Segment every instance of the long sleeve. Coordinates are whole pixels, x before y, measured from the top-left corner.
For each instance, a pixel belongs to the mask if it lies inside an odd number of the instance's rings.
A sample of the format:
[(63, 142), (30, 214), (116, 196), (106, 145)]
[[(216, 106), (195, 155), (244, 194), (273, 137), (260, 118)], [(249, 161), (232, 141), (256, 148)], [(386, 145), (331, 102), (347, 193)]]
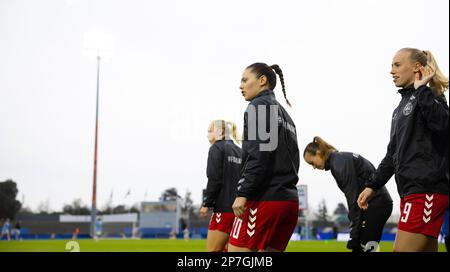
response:
[(426, 86), (421, 86), (417, 91), (418, 104), (421, 110), (422, 115), (426, 121), (426, 124), (429, 129), (433, 131), (441, 131), (448, 130), (449, 126), (449, 109), (446, 103), (437, 97), (432, 90), (432, 89)]
[(393, 155), (394, 145), (392, 137), (388, 145), (387, 151), (385, 156), (372, 176), (371, 179), (366, 182), (365, 186), (373, 189), (376, 190), (384, 186), (394, 174)]

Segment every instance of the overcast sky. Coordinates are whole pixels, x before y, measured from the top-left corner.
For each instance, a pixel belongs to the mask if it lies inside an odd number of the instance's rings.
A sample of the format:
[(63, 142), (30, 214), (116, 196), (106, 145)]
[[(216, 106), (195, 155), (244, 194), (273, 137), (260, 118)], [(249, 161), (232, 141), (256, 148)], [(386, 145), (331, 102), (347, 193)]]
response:
[[(287, 109), (297, 126), (300, 152), (317, 134), (340, 150), (359, 153), (377, 166), (385, 154), (389, 136), (391, 113), (401, 99), (389, 73), (392, 58), (398, 49), (408, 47), (430, 50), (435, 56), (442, 71), (449, 76), (449, 0), (376, 0), (255, 1), (170, 0), (160, 1), (114, 0), (0, 0), (0, 180), (13, 179), (19, 186), (19, 200), (25, 199), (25, 205), (34, 209), (42, 202), (48, 202), (53, 210), (61, 210), (62, 206), (78, 197), (90, 205), (92, 190), (96, 90), (96, 63), (83, 52), (83, 37), (87, 32), (99, 31), (115, 38), (113, 57), (101, 64), (100, 90), (98, 169), (98, 207), (102, 209), (113, 191), (113, 205), (124, 203), (130, 205), (143, 200), (156, 201), (164, 189), (175, 186), (181, 195), (190, 189), (196, 204), (201, 203), (201, 191), (206, 185), (206, 166), (209, 144), (206, 138), (207, 126), (214, 119), (235, 120), (242, 133), (243, 113), (247, 105), (239, 91), (240, 77), (245, 67), (255, 62), (279, 64), (284, 73), (287, 95), (293, 107), (286, 107), (279, 85), (275, 90), (278, 99)], [(299, 173), (299, 183), (308, 185), (310, 207), (316, 209), (319, 201), (325, 198), (329, 211), (333, 211), (339, 201), (346, 203), (330, 172), (314, 170), (302, 160)], [(398, 213), (399, 199), (393, 177), (387, 186), (394, 200), (394, 213)]]

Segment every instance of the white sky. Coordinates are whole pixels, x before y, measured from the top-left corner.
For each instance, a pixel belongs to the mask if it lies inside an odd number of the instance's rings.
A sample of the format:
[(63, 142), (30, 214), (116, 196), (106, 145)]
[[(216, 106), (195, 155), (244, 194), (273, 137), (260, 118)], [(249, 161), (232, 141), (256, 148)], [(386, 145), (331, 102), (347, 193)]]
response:
[[(280, 65), (284, 73), (287, 96), (293, 106), (289, 111), (297, 126), (300, 153), (316, 134), (321, 136), (342, 151), (351, 151), (361, 154), (377, 166), (384, 156), (389, 137), (390, 117), (400, 98), (389, 74), (392, 57), (402, 46), (432, 50), (444, 75), (449, 75), (449, 0), (376, 0), (255, 1), (167, 0), (163, 1), (101, 0), (0, 0), (0, 181), (10, 178), (18, 183), (20, 201), (25, 196), (25, 205), (35, 209), (39, 203), (48, 201), (53, 210), (61, 210), (62, 205), (80, 197), (86, 204), (90, 203), (92, 189), (96, 80), (96, 63), (83, 54), (83, 35), (88, 31), (99, 30), (116, 37), (114, 56), (101, 66), (100, 87), (98, 178), (98, 207), (102, 208), (114, 190), (113, 204), (130, 204), (143, 200), (147, 191), (147, 200), (157, 200), (163, 190), (175, 186), (183, 196), (189, 188), (196, 204), (201, 202), (201, 191), (206, 185), (206, 163), (209, 144), (206, 138), (207, 126), (211, 120), (219, 118), (236, 121), (240, 129), (246, 104), (238, 89), (241, 74), (245, 67), (254, 62)], [(314, 170), (302, 160), (300, 170), (300, 183), (309, 185), (309, 206), (316, 209), (320, 200), (325, 198), (330, 214), (345, 199), (329, 172)], [(399, 201), (394, 178), (387, 185), (394, 200), (394, 213), (398, 213)], [(275, 91), (279, 100), (286, 105), (278, 85)], [(124, 198), (129, 188), (132, 194)]]

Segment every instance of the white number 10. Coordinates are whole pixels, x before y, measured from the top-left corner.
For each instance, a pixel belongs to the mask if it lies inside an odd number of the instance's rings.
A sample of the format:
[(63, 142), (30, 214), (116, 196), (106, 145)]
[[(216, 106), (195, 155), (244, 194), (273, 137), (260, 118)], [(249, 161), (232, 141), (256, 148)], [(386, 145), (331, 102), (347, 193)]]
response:
[(238, 238), (240, 230), (242, 223), (242, 219), (237, 217), (235, 217), (234, 224), (232, 232), (232, 237), (236, 239)]

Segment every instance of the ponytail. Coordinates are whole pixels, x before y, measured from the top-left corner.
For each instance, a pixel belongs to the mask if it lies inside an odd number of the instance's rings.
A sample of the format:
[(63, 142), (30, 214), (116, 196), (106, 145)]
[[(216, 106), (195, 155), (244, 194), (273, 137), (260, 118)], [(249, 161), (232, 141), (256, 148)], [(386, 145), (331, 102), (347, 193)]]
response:
[(436, 91), (438, 95), (443, 95), (443, 94), (447, 89), (448, 91), (449, 83), (448, 78), (444, 76), (444, 75), (439, 68), (436, 61), (434, 57), (430, 51), (423, 51), (423, 52), (427, 57), (427, 64), (432, 65), (435, 69), (435, 74), (433, 78), (431, 79), (430, 83), (430, 87)]
[(316, 135), (313, 139), (313, 142), (309, 143), (306, 147), (304, 151), (303, 156), (304, 157), (306, 153), (308, 153), (314, 156), (317, 154), (317, 150), (321, 152), (321, 157), (326, 160), (327, 160), (330, 154), (330, 153), (335, 152), (338, 150), (333, 146), (329, 144), (320, 137)]
[(238, 136), (237, 126), (234, 122), (230, 121), (227, 121), (226, 124), (228, 132), (226, 133), (226, 137), (230, 138), (229, 137), (231, 136), (237, 143), (239, 143), (241, 142), (241, 138), (242, 137)]
[(424, 67), (431, 64), (435, 69), (435, 74), (429, 83), (430, 87), (435, 91), (437, 95), (443, 95), (444, 92), (448, 90), (449, 85), (448, 78), (443, 74), (438, 65), (433, 55), (430, 51), (426, 50), (422, 51), (415, 48), (403, 48), (398, 51), (406, 51), (410, 53), (410, 60), (413, 62), (418, 62)]
[(288, 107), (292, 107), (286, 96), (286, 94), (284, 80), (283, 74), (281, 68), (276, 64), (272, 65), (269, 67), (272, 68), (275, 72), (279, 76), (281, 85), (282, 87), (282, 91), (287, 104), (290, 106)]

